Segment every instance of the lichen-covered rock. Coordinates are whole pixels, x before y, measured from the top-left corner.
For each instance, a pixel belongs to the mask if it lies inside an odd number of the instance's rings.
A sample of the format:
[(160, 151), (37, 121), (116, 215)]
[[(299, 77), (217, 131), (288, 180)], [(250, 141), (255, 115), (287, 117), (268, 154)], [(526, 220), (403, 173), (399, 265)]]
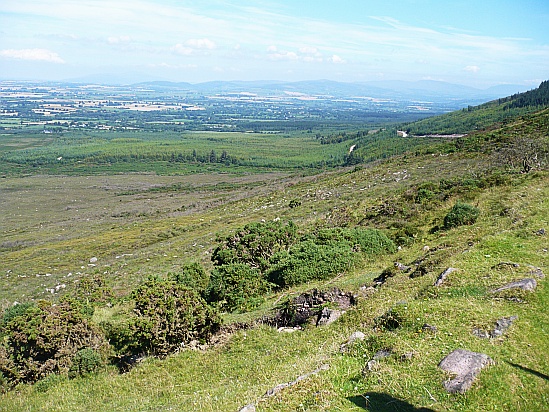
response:
[(493, 362), (491, 358), (484, 354), (461, 349), (456, 349), (448, 355), (439, 363), (438, 367), (456, 376), (452, 379), (444, 382), (443, 385), (448, 393), (465, 393), (472, 385), (475, 379), (483, 368)]
[(493, 291), (492, 293), (498, 293), (506, 290), (515, 289), (520, 289), (526, 291), (531, 291), (535, 290), (537, 286), (537, 281), (533, 278), (527, 278), (518, 281), (512, 282), (501, 287)]

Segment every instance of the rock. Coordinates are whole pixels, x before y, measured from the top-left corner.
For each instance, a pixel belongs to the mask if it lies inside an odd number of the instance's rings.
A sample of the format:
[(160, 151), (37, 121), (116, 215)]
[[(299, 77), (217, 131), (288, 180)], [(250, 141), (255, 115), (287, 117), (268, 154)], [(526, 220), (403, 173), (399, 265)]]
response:
[(396, 269), (406, 272), (412, 269), (411, 268), (411, 267), (405, 265), (399, 262), (395, 262), (394, 265)]
[(425, 323), (424, 325), (423, 323), (422, 330), (425, 332), (429, 332), (436, 333), (438, 330), (436, 326)]
[(521, 266), (517, 263), (511, 262), (501, 262), (496, 265), (493, 266), (492, 269), (498, 269), (504, 267), (509, 267), (518, 268)]
[(340, 353), (346, 353), (348, 349), (349, 345), (353, 344), (356, 340), (360, 341), (364, 340), (365, 336), (365, 334), (359, 331), (357, 331), (352, 334), (351, 335), (347, 341), (340, 346)]
[(317, 320), (316, 325), (317, 326), (322, 326), (329, 325), (337, 320), (341, 317), (344, 312), (339, 310), (331, 309), (324, 307), (326, 308), (323, 308)]
[(451, 268), (451, 267), (445, 270), (439, 275), (434, 284), (434, 286), (438, 287), (442, 285), (446, 279), (447, 276), (458, 269), (454, 268)]
[(477, 337), (482, 339), (486, 339), (490, 338), (490, 333), (482, 329), (473, 329), (472, 334)]
[(379, 369), (379, 363), (377, 360), (373, 360), (373, 359), (369, 361), (368, 361), (364, 368), (362, 370), (362, 375), (364, 376), (371, 372), (375, 371), (375, 370)]
[(528, 266), (530, 270), (529, 269), (529, 274), (537, 276), (537, 277), (542, 279), (545, 278), (545, 275), (541, 269), (541, 268), (536, 267), (532, 266)]
[(537, 283), (535, 279), (531, 278), (528, 278), (524, 279), (507, 284), (491, 292), (494, 293), (498, 293), (506, 290), (515, 289), (519, 289), (527, 291), (533, 291), (537, 287)]
[[(276, 327), (292, 327), (312, 323), (319, 325), (329, 324), (342, 314), (344, 310), (356, 304), (356, 297), (350, 292), (344, 292), (334, 287), (331, 291), (320, 291), (316, 289), (303, 293), (287, 302), (272, 316), (266, 316), (260, 321), (264, 324)], [(324, 304), (331, 303), (338, 308), (333, 314), (324, 311)]]
[(546, 232), (544, 228), (540, 228), (537, 232), (536, 230), (536, 234), (539, 236), (543, 236), (547, 233)]
[(493, 363), (492, 359), (487, 355), (462, 349), (456, 349), (448, 355), (439, 363), (438, 367), (452, 374), (457, 375), (453, 379), (444, 382), (443, 385), (448, 393), (465, 393), (472, 385), (475, 379), (483, 368), (488, 365)]
[(392, 352), (390, 349), (383, 349), (376, 352), (373, 357), (373, 360), (377, 360), (385, 358), (391, 356)]
[(349, 338), (348, 343), (352, 343), (357, 340), (361, 341), (364, 340), (365, 336), (365, 334), (359, 331), (355, 331), (357, 332), (352, 333), (350, 337)]
[(243, 407), (238, 411), (240, 412), (256, 412), (256, 408), (254, 404), (250, 404)]
[(411, 361), (414, 356), (414, 352), (407, 352), (400, 356), (400, 360), (403, 361)]
[(512, 324), (519, 317), (515, 316), (511, 316), (509, 317), (505, 317), (500, 319), (496, 321), (496, 325), (494, 329), (490, 332), (490, 337), (495, 338), (503, 335), (503, 334)]
[(302, 328), (298, 326), (296, 327), (281, 327), (276, 330), (280, 333), (292, 333), (296, 331), (302, 330)]
[(91, 259), (90, 257), (89, 263), (93, 264), (97, 262), (98, 260), (98, 258), (96, 257), (92, 257)]

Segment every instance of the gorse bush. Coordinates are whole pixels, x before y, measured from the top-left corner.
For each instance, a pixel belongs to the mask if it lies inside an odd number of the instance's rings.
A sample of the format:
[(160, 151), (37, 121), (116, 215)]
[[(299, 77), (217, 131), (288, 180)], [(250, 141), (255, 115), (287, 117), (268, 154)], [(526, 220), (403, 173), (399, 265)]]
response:
[(217, 266), (212, 272), (209, 286), (205, 293), (206, 299), (210, 302), (217, 302), (221, 308), (231, 311), (239, 310), (243, 311), (252, 309), (264, 301), (262, 296), (271, 289), (271, 285), (257, 268), (253, 268), (241, 263), (234, 263)]
[(249, 224), (232, 235), (220, 239), (221, 243), (216, 249), (212, 257), (215, 267), (212, 273), (206, 295), (209, 302), (216, 302), (223, 308), (229, 310), (249, 310), (263, 301), (261, 296), (273, 288), (280, 288), (299, 284), (314, 280), (326, 279), (335, 275), (346, 272), (364, 256), (395, 252), (395, 245), (386, 235), (377, 230), (360, 228), (324, 228), (298, 238), (296, 225), (291, 222), (285, 225), (279, 222)]
[[(29, 308), (35, 306), (35, 303), (19, 303), (9, 307), (5, 310), (3, 315), (0, 321), (0, 328), (1, 328), (8, 324), (10, 320), (18, 316), (24, 315)], [(1, 329), (0, 332), (1, 334)]]
[(3, 332), (5, 336), (5, 346), (3, 360), (0, 364), (2, 374), (15, 382), (34, 382), (53, 373), (66, 374), (70, 369), (76, 355), (80, 350), (88, 348), (102, 352), (107, 352), (108, 344), (100, 330), (91, 323), (82, 313), (75, 301), (63, 301), (55, 305), (46, 301), (40, 301), (37, 305), (28, 307), (26, 311), (11, 318), (3, 328)]
[(468, 204), (457, 202), (452, 208), (449, 212), (444, 218), (444, 223), (443, 228), (448, 229), (463, 225), (470, 225), (475, 223), (480, 213), (479, 209), (475, 207)]
[(287, 250), (291, 245), (297, 241), (297, 226), (291, 221), (285, 225), (279, 221), (274, 222), (248, 224), (233, 234), (224, 238), (218, 238), (220, 244), (214, 251), (212, 255), (212, 261), (218, 266), (235, 263), (242, 263), (263, 271), (268, 268), (270, 258), (276, 253), (282, 250)]
[(197, 262), (193, 262), (184, 265), (181, 269), (180, 273), (173, 274), (169, 277), (179, 284), (186, 286), (197, 291), (201, 293), (207, 288), (209, 281), (209, 276), (201, 265)]
[(85, 348), (78, 351), (73, 358), (71, 366), (68, 373), (69, 377), (74, 378), (74, 377), (83, 376), (93, 373), (99, 370), (104, 364), (101, 354), (97, 351), (91, 348)]
[(217, 314), (196, 291), (172, 281), (160, 280), (151, 278), (133, 292), (132, 297), (135, 302), (134, 310), (136, 317), (130, 321), (129, 327), (132, 332), (132, 341), (130, 345), (134, 352), (141, 352), (164, 356), (175, 351), (193, 340), (205, 341), (220, 325), (220, 319)]
[(334, 242), (331, 244), (317, 244), (310, 240), (306, 240), (295, 245), (287, 252), (281, 252), (273, 257), (273, 263), (270, 269), (265, 273), (269, 280), (280, 287), (285, 287), (299, 284), (314, 280), (326, 279), (335, 275), (346, 271), (357, 261), (357, 257), (346, 242)]

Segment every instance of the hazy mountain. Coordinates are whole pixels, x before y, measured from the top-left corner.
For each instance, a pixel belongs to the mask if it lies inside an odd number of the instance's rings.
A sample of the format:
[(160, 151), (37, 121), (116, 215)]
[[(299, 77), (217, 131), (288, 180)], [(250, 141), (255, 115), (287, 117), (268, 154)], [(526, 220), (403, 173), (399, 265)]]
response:
[(136, 84), (142, 87), (183, 90), (187, 90), (191, 92), (207, 94), (234, 93), (255, 93), (259, 95), (274, 95), (292, 93), (302, 93), (308, 95), (321, 95), (339, 98), (362, 97), (385, 98), (391, 99), (434, 100), (434, 101), (451, 99), (470, 100), (474, 103), (478, 103), (510, 95), (516, 93), (526, 91), (528, 87), (517, 85), (499, 85), (483, 90), (467, 86), (437, 81), (426, 80), (414, 82), (400, 81), (382, 81), (355, 83), (339, 82), (326, 80), (288, 82), (264, 80), (266, 81), (214, 81), (195, 84), (170, 82), (143, 82)]

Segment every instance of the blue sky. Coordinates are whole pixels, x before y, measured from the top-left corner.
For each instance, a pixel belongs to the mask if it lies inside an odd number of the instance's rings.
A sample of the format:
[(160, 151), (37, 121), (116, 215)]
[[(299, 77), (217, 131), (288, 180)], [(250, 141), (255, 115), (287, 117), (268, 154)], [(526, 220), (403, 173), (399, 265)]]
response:
[(168, 80), (194, 83), (213, 80), (305, 80), (326, 79), (350, 82), (386, 80), (439, 80), (482, 88), (507, 83), (534, 86), (549, 78), (549, 2), (545, 0), (405, 0), (398, 1), (334, 0), (199, 0), (1, 0), (0, 5), (0, 79), (62, 80), (95, 74), (114, 73), (132, 80)]

